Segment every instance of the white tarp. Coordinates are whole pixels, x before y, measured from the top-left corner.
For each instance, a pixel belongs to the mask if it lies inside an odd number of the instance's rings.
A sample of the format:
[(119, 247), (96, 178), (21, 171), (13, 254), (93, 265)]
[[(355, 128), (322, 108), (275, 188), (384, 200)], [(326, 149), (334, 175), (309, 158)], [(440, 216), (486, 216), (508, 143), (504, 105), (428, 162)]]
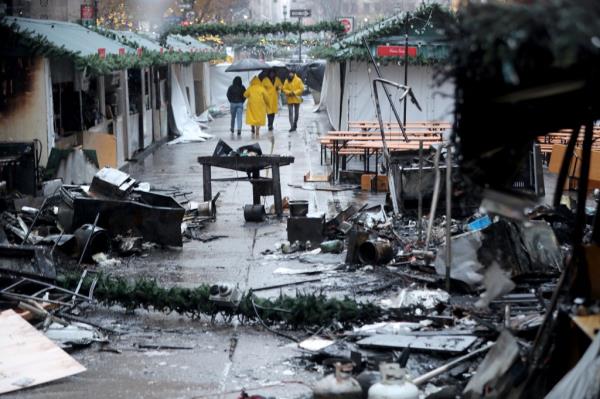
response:
[(249, 86), (249, 82), (252, 77), (260, 73), (260, 71), (242, 72), (225, 72), (225, 69), (231, 65), (229, 64), (219, 64), (210, 66), (210, 106), (220, 107), (220, 106), (229, 104), (226, 94), (229, 87), (232, 83), (234, 78), (237, 76), (241, 77), (243, 84), (246, 88)]
[[(341, 108), (339, 103), (340, 93), (332, 88), (337, 86), (332, 82), (339, 82), (339, 63), (328, 63), (325, 74), (327, 82), (327, 91), (325, 100), (322, 92), (322, 102), (326, 104), (330, 120), (333, 126), (341, 130), (347, 130), (348, 120), (363, 120), (376, 121), (375, 104), (372, 89), (372, 80), (377, 76), (375, 70), (367, 62), (348, 61), (346, 65), (345, 84)], [(454, 86), (450, 82), (438, 87), (434, 83), (435, 72), (432, 66), (408, 65), (408, 84), (412, 89), (422, 109), (421, 113), (409, 100), (407, 110), (408, 121), (442, 120), (453, 122), (453, 100)], [(380, 67), (383, 78), (401, 83), (404, 81), (404, 67), (400, 65), (389, 65)], [(379, 85), (379, 96), (383, 119), (390, 122), (395, 121), (390, 105), (385, 96), (383, 89)], [(403, 114), (403, 105), (398, 102), (400, 91), (390, 87), (393, 100), (401, 118)], [(341, 116), (341, 124), (335, 123)]]
[(326, 109), (328, 114), (330, 124), (335, 128), (339, 130), (340, 103), (341, 91), (340, 63), (336, 63), (328, 62), (326, 65), (323, 84), (321, 92), (321, 99), (317, 112)]
[(192, 114), (190, 105), (185, 96), (176, 73), (172, 73), (171, 90), (171, 104), (175, 125), (180, 135), (177, 139), (174, 140), (168, 143), (173, 144), (185, 142), (202, 141), (212, 137), (210, 134), (203, 133), (195, 118)]

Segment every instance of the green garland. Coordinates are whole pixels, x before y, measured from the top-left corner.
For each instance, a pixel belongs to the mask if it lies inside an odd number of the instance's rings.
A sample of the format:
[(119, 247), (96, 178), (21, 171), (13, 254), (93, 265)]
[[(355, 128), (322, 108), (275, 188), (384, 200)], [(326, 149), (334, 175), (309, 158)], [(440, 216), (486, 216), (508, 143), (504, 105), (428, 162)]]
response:
[[(331, 47), (323, 46), (319, 46), (313, 48), (308, 51), (309, 56), (318, 59), (324, 59), (333, 62), (356, 61), (370, 62), (370, 58), (366, 48), (362, 47), (351, 48), (340, 51)], [(419, 52), (416, 57), (408, 57), (408, 65), (424, 66), (442, 64), (447, 62), (446, 57), (437, 57), (425, 55)], [(381, 57), (375, 56), (376, 61), (382, 65), (395, 64), (404, 65), (404, 57)]]
[[(94, 298), (101, 303), (109, 306), (119, 305), (131, 310), (138, 309), (153, 310), (166, 313), (174, 312), (196, 318), (202, 315), (213, 315), (220, 311), (232, 316), (236, 315), (245, 320), (258, 320), (253, 306), (256, 305), (260, 318), (267, 324), (282, 323), (291, 328), (297, 328), (303, 326), (323, 326), (335, 321), (347, 325), (358, 322), (373, 322), (382, 316), (382, 309), (372, 304), (357, 302), (349, 298), (340, 299), (328, 298), (323, 294), (309, 294), (297, 293), (295, 297), (281, 295), (274, 300), (255, 297), (251, 292), (245, 295), (237, 308), (229, 310), (218, 309), (209, 299), (209, 285), (204, 285), (194, 288), (184, 288), (178, 287), (166, 288), (159, 286), (155, 280), (140, 279), (130, 282), (123, 278), (101, 275), (94, 291)], [(62, 286), (72, 288), (77, 285), (79, 275), (65, 275), (60, 277), (59, 281)], [(86, 277), (80, 292), (88, 292), (92, 280)]]
[(76, 59), (75, 63), (78, 68), (82, 70), (86, 68), (93, 74), (105, 74), (117, 70), (136, 68), (143, 68), (153, 66), (163, 66), (169, 64), (187, 64), (195, 62), (207, 62), (226, 59), (226, 54), (214, 51), (200, 52), (202, 51), (193, 52), (167, 51), (162, 53), (144, 50), (141, 56), (134, 54), (117, 55), (113, 54), (109, 54), (103, 59), (96, 55)]
[(60, 58), (67, 58), (72, 59), (77, 69), (86, 70), (93, 74), (105, 74), (117, 70), (155, 66), (161, 66), (169, 64), (188, 64), (194, 62), (205, 62), (223, 60), (227, 57), (224, 52), (210, 51), (198, 51), (192, 52), (170, 51), (166, 50), (162, 53), (155, 51), (144, 50), (141, 56), (129, 53), (123, 55), (113, 54), (108, 54), (103, 58), (96, 54), (83, 57), (79, 52), (71, 51), (62, 46), (57, 46), (42, 35), (27, 31), (23, 31), (15, 24), (8, 26), (0, 22), (0, 33), (7, 44), (11, 42), (11, 47), (17, 47), (27, 48), (31, 54), (53, 59)]
[[(429, 39), (433, 37), (439, 40), (445, 40), (444, 29), (449, 26), (455, 26), (457, 16), (438, 4), (433, 3), (427, 5), (423, 4), (414, 12), (405, 14), (372, 24), (367, 28), (360, 30), (337, 42), (332, 47), (315, 48), (311, 54), (316, 58), (321, 58), (336, 62), (353, 60), (358, 61), (366, 61), (370, 59), (363, 42), (364, 37), (372, 44), (385, 38), (402, 37), (408, 32), (412, 42), (417, 38), (422, 37), (423, 47), (427, 47)], [(419, 53), (417, 57), (409, 57), (409, 64), (416, 65), (432, 65), (446, 62), (446, 56), (434, 55), (425, 55)], [(403, 57), (384, 57), (377, 60), (383, 63), (399, 62), (404, 63)]]
[(175, 34), (196, 36), (213, 35), (219, 36), (236, 35), (250, 35), (254, 36), (274, 34), (293, 34), (311, 32), (317, 33), (324, 32), (331, 32), (338, 35), (343, 33), (344, 27), (339, 21), (325, 21), (310, 25), (304, 25), (293, 22), (250, 24), (252, 23), (226, 24), (215, 23), (203, 24), (197, 24), (186, 26), (176, 26), (165, 32), (161, 37), (161, 43), (165, 40), (168, 35)]

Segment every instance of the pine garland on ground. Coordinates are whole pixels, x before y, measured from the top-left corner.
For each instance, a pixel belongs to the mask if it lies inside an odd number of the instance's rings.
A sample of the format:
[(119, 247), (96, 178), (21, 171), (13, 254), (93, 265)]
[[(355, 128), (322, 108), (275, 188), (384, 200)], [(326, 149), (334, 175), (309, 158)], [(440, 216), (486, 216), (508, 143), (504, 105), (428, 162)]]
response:
[[(273, 300), (257, 297), (251, 292), (245, 294), (237, 308), (228, 310), (219, 309), (209, 298), (210, 286), (205, 284), (192, 288), (173, 287), (169, 288), (162, 287), (154, 280), (142, 278), (130, 281), (120, 277), (101, 275), (94, 290), (94, 299), (107, 306), (120, 305), (130, 310), (137, 309), (153, 310), (166, 313), (174, 312), (196, 318), (202, 315), (210, 316), (220, 311), (231, 316), (238, 316), (243, 320), (258, 320), (254, 307), (256, 306), (260, 319), (267, 324), (282, 323), (291, 328), (297, 328), (303, 326), (322, 326), (336, 321), (344, 325), (348, 325), (359, 322), (371, 322), (381, 317), (383, 313), (381, 308), (372, 304), (359, 302), (347, 297), (343, 299), (328, 298), (322, 293), (307, 294), (298, 292), (295, 297), (282, 295)], [(62, 286), (69, 288), (75, 287), (79, 279), (79, 275), (62, 275), (59, 280)], [(80, 292), (88, 292), (92, 280), (86, 277)]]

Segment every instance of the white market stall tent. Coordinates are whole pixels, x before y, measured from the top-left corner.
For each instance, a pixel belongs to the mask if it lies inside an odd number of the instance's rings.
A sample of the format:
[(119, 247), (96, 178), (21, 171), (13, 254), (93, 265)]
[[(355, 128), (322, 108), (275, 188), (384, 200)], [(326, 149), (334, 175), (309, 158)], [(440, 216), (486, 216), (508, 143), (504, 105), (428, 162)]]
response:
[[(337, 130), (348, 130), (348, 121), (357, 120), (377, 121), (372, 82), (377, 76), (375, 69), (366, 61), (348, 61), (344, 63), (328, 62), (326, 68), (319, 110), (326, 109), (331, 125)], [(407, 108), (407, 121), (443, 120), (453, 122), (453, 107), (454, 85), (449, 81), (437, 87), (435, 80), (436, 73), (433, 66), (408, 65), (408, 84), (412, 89), (422, 109), (420, 112), (409, 100)], [(404, 66), (395, 64), (380, 67), (383, 78), (400, 83), (404, 83)], [(383, 88), (378, 86), (380, 103), (384, 122), (391, 122), (395, 120), (391, 107), (384, 94)], [(390, 94), (402, 119), (403, 113), (403, 106), (398, 100), (401, 92), (390, 86)]]

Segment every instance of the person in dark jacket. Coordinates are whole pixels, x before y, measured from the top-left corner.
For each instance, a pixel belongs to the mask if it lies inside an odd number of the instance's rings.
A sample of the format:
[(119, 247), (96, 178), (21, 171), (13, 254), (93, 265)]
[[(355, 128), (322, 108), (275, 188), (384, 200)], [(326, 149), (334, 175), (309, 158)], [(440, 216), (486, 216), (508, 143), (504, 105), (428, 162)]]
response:
[(237, 76), (233, 80), (232, 85), (228, 89), (227, 93), (227, 97), (230, 103), (231, 122), (230, 129), (231, 133), (234, 134), (234, 126), (237, 119), (237, 134), (241, 136), (242, 119), (243, 115), (243, 111), (245, 99), (244, 94), (246, 89), (242, 83), (241, 77)]

